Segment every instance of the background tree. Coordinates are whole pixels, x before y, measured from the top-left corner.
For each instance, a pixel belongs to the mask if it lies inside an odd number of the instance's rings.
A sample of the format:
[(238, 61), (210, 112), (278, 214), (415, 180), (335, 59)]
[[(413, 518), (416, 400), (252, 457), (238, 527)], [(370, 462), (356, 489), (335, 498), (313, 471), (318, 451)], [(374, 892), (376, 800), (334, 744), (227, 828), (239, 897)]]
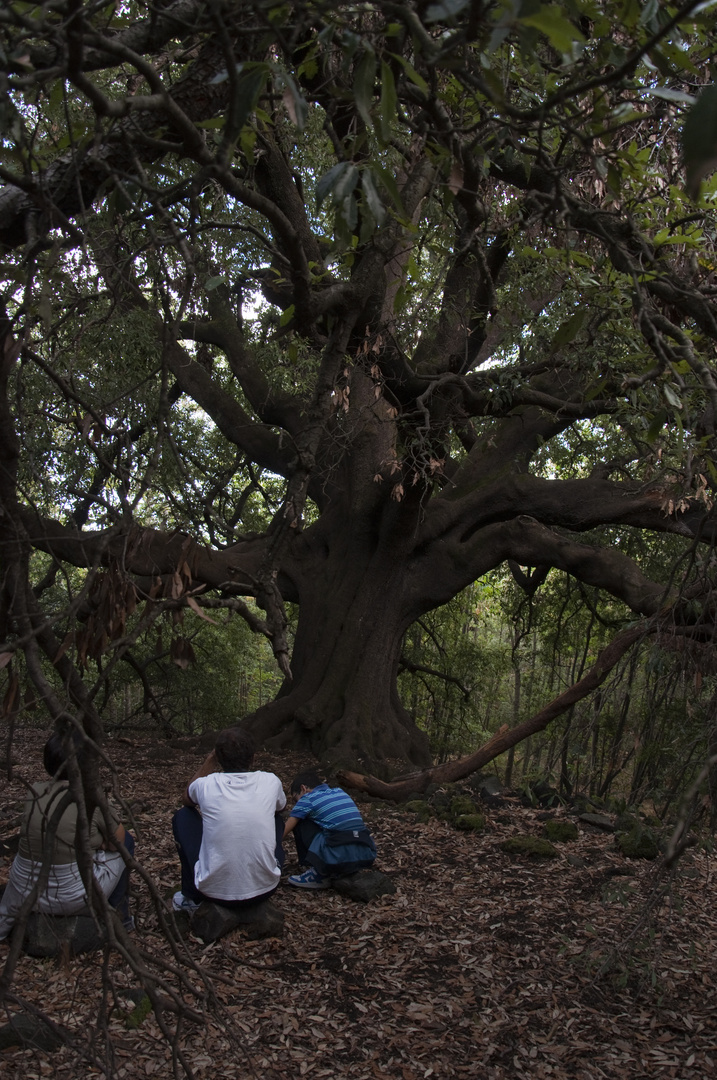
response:
[[(708, 85), (715, 15), (702, 5), (573, 1), (567, 5), (460, 2), (348, 6), (179, 0), (160, 5), (62, 2), (31, 7), (9, 0), (0, 17), (6, 68), (0, 238), (6, 252), (1, 486), (4, 575), (0, 616), (11, 713), (17, 698), (16, 652), (51, 715), (73, 706), (98, 730), (97, 691), (80, 672), (102, 657), (118, 657), (166, 611), (230, 607), (268, 637), (285, 678), (280, 695), (250, 717), (258, 736), (282, 747), (306, 747), (336, 762), (430, 761), (430, 748), (396, 691), (404, 636), (411, 625), (505, 562), (529, 592), (552, 566), (621, 603), (624, 616), (709, 639), (713, 628), (711, 564), (714, 418), (716, 414), (713, 181), (707, 181), (714, 137), (714, 88)], [(90, 570), (68, 610), (85, 621), (68, 636), (46, 598), (68, 565)], [(627, 534), (647, 530), (678, 541), (685, 556), (672, 574), (660, 557), (653, 573)], [(291, 657), (283, 602), (299, 605)], [(685, 107), (686, 192), (676, 131)], [(41, 578), (34, 571), (33, 550), (50, 556)], [(253, 597), (267, 616), (262, 622), (241, 597)], [(187, 657), (180, 633), (175, 658)]]

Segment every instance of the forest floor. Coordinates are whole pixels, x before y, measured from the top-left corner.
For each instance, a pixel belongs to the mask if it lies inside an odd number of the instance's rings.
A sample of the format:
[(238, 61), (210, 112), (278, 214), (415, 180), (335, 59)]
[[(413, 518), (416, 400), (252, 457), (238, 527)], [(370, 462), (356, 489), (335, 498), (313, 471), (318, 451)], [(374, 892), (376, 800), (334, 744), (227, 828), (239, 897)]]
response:
[[(283, 937), (252, 941), (241, 930), (209, 946), (191, 937), (173, 953), (163, 933), (146, 883), (133, 884), (134, 941), (141, 963), (177, 987), (201, 1021), (178, 1020), (174, 1012), (161, 1013), (165, 1034), (153, 1013), (129, 1028), (142, 978), (118, 951), (58, 960), (21, 957), (12, 986), (9, 1012), (37, 1008), (71, 1034), (71, 1044), (51, 1053), (15, 1046), (0, 1052), (0, 1077), (10, 1080), (184, 1076), (176, 1055), (180, 1050), (196, 1078), (284, 1080), (331, 1077), (365, 1080), (465, 1077), (570, 1080), (657, 1077), (694, 1080), (714, 1077), (717, 1066), (716, 950), (717, 946), (717, 877), (714, 858), (697, 846), (683, 856), (671, 881), (659, 863), (623, 859), (609, 834), (582, 829), (578, 840), (560, 846), (560, 858), (542, 861), (506, 855), (498, 846), (509, 835), (542, 833), (541, 815), (514, 799), (488, 812), (483, 834), (463, 833), (440, 821), (420, 823), (414, 814), (384, 803), (357, 799), (380, 849), (376, 867), (391, 877), (398, 891), (362, 905), (331, 891), (308, 892), (283, 884), (273, 899), (286, 918)], [(137, 856), (165, 897), (178, 888), (178, 867), (169, 825), (184, 786), (204, 756), (198, 745), (175, 746), (144, 739), (114, 739), (106, 745), (138, 831)], [(0, 798), (0, 823), (6, 836), (14, 827), (25, 789), (21, 780), (40, 779), (41, 734), (29, 730), (17, 733), (11, 756), (22, 764)], [(297, 755), (259, 755), (257, 767), (277, 772), (287, 788), (293, 774), (311, 763)], [(291, 850), (283, 878), (296, 869)], [(0, 882), (6, 880), (9, 858), (0, 866)], [(9, 950), (0, 944), (0, 966)]]

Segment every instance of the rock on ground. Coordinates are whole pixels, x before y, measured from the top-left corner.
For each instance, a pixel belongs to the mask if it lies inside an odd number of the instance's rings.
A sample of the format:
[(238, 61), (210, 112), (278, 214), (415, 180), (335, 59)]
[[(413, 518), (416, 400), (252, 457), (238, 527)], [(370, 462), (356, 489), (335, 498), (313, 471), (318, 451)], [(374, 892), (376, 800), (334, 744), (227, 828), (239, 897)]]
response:
[(284, 925), (284, 914), (267, 900), (246, 908), (231, 908), (204, 901), (190, 918), (190, 931), (206, 943), (213, 942), (240, 927), (247, 928), (249, 940), (282, 936)]
[(337, 878), (332, 883), (332, 888), (343, 896), (357, 901), (366, 902), (382, 895), (396, 893), (396, 886), (388, 875), (375, 870), (368, 869), (349, 875)]
[(40, 958), (54, 957), (66, 951), (73, 955), (99, 949), (104, 945), (106, 938), (103, 928), (88, 914), (80, 914), (69, 916), (51, 916), (34, 911), (28, 918), (23, 945), (24, 950), (29, 956)]

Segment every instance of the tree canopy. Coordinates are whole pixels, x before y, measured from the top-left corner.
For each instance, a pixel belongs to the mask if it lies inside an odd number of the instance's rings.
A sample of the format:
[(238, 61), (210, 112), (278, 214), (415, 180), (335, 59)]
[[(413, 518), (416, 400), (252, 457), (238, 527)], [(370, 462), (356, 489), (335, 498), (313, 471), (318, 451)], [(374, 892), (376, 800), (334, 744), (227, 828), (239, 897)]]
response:
[[(530, 596), (554, 567), (615, 602), (614, 628), (630, 622), (629, 643), (652, 631), (711, 639), (717, 396), (714, 215), (717, 97), (709, 75), (715, 28), (714, 5), (605, 0), (332, 4), (192, 0), (7, 2), (0, 13), (3, 60), (0, 243), (3, 249), (0, 516), (3, 569), (0, 623), (8, 716), (18, 711), (25, 682), (55, 720), (72, 710), (97, 734), (101, 680), (165, 614), (171, 620), (171, 656), (180, 665), (191, 658), (187, 621), (237, 614), (268, 639), (285, 678), (281, 692), (246, 721), (264, 742), (311, 750), (337, 763), (430, 762), (428, 743), (396, 690), (403, 638), (412, 623), (503, 563)], [(287, 637), (285, 602), (299, 605), (295, 640)], [(645, 555), (642, 533), (665, 538)]]

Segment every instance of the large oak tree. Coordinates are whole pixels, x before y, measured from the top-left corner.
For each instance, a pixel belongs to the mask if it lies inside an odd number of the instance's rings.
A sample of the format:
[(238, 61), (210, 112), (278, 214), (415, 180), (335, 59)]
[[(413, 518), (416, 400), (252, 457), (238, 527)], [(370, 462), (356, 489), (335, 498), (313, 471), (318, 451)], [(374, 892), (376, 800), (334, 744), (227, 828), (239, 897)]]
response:
[[(192, 0), (9, 3), (0, 12), (0, 41), (5, 63), (0, 241), (5, 251), (0, 502), (3, 571), (0, 631), (9, 678), (6, 713), (18, 708), (18, 663), (56, 720), (70, 706), (100, 730), (90, 659), (120, 655), (161, 609), (237, 610), (269, 637), (285, 676), (282, 693), (248, 720), (261, 739), (283, 747), (306, 747), (334, 762), (429, 761), (427, 742), (399, 700), (396, 685), (403, 636), (411, 623), (505, 561), (529, 591), (552, 566), (620, 600), (627, 615), (710, 627), (709, 563), (695, 552), (713, 539), (714, 421), (717, 411), (713, 185), (706, 181), (717, 132), (708, 68), (715, 19), (708, 6), (584, 0), (563, 4), (474, 2), (330, 4)], [(642, 530), (681, 537), (690, 558), (673, 576), (646, 574), (627, 535)], [(81, 620), (67, 637), (59, 585), (71, 567), (89, 568), (68, 614)], [(298, 625), (290, 656), (283, 605), (298, 604)], [(274, 512), (266, 529), (256, 506), (263, 495)], [(267, 613), (261, 621), (240, 599), (249, 596)], [(699, 573), (686, 600), (680, 582)]]

